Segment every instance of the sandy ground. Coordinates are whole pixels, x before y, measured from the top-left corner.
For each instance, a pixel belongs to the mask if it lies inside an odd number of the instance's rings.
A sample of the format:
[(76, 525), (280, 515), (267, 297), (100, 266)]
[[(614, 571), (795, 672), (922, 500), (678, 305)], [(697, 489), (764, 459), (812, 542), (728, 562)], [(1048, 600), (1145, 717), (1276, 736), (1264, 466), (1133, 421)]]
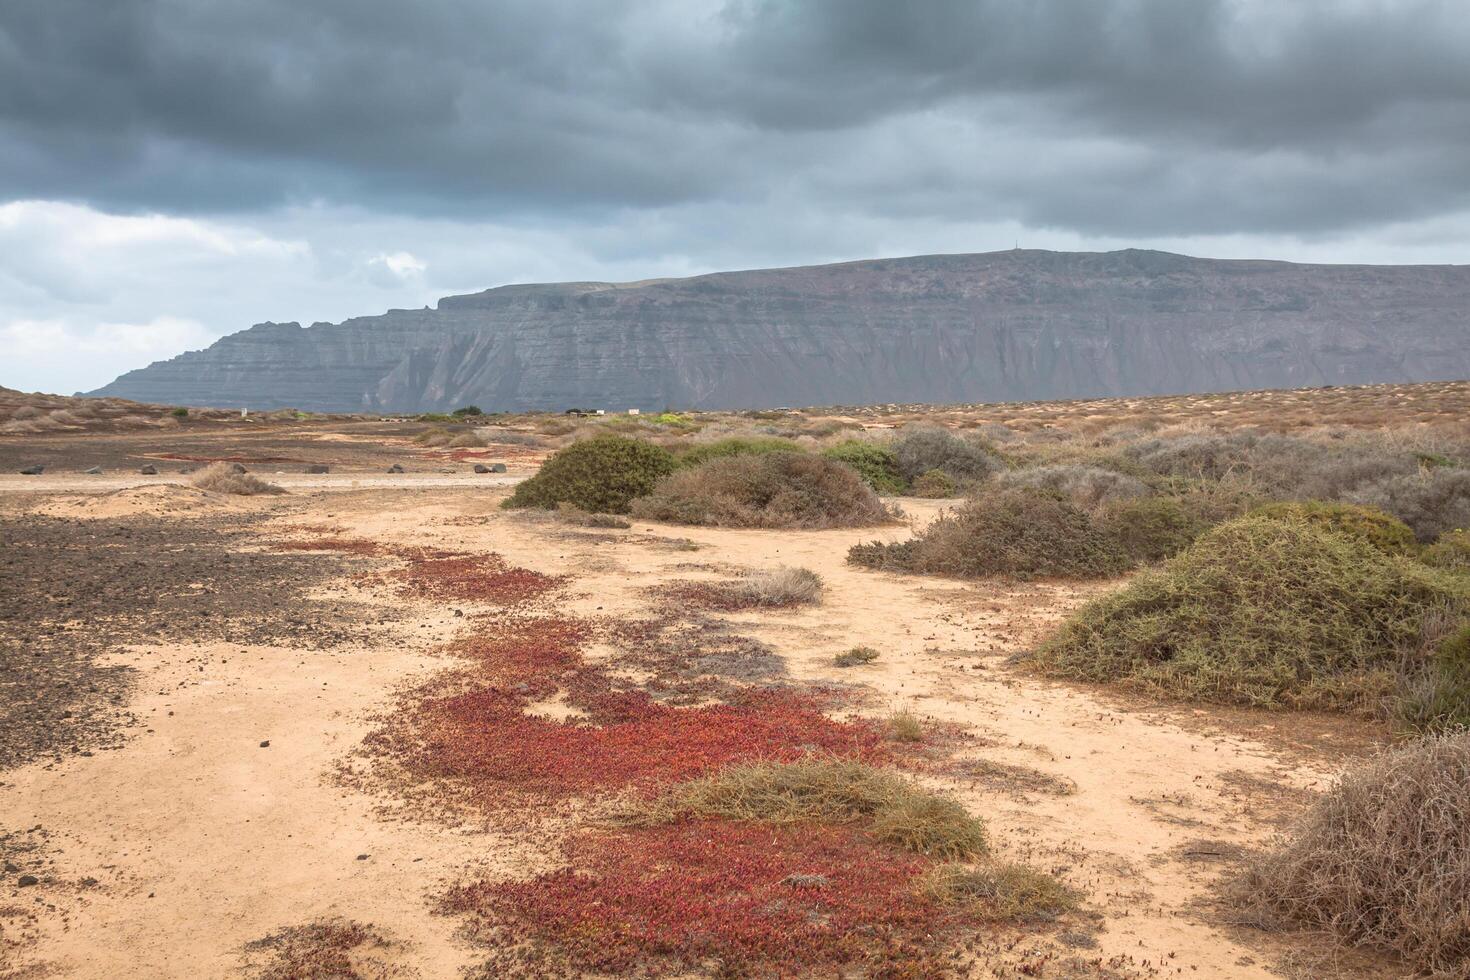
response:
[[(1261, 844), (1309, 791), (1373, 741), (1326, 721), (1165, 709), (1037, 679), (1007, 660), (1104, 585), (965, 583), (867, 572), (844, 564), (845, 549), (856, 541), (904, 536), (909, 530), (793, 532), (727, 531), (635, 524), (632, 530), (590, 533), (498, 510), (506, 477), (400, 476), (392, 489), (360, 475), (281, 478), (293, 495), (206, 505), (264, 519), (251, 532), (269, 537), (286, 524), (330, 523), (349, 537), (500, 553), (516, 565), (574, 576), (562, 603), (567, 612), (605, 615), (648, 611), (650, 585), (713, 575), (712, 569), (805, 565), (827, 580), (824, 604), (808, 611), (730, 614), (730, 620), (777, 649), (795, 679), (862, 684), (866, 711), (879, 715), (903, 706), (969, 733), (959, 752), (967, 777), (932, 777), (987, 820), (1001, 852), (1056, 873), (1083, 891), (1099, 922), (1095, 956), (1118, 976), (1268, 977), (1278, 949), (1262, 936), (1218, 924), (1214, 888), (1241, 849)], [(372, 924), (396, 944), (376, 954), (403, 976), (451, 977), (475, 963), (475, 950), (455, 935), (456, 921), (431, 913), (437, 894), (469, 870), (522, 875), (539, 866), (539, 849), (507, 825), (387, 818), (383, 799), (334, 779), (397, 688), (445, 667), (433, 650), (464, 626), (447, 608), (378, 595), (402, 617), (368, 641), (317, 651), (233, 643), (132, 645), (116, 656), (139, 673), (130, 710), (140, 721), (121, 748), (0, 771), (0, 831), (34, 844), (44, 880), (29, 889), (0, 885), (0, 977), (210, 977), (235, 975), (245, 962), (245, 944), (280, 929), (335, 915)], [(0, 478), (0, 492), (23, 488), (5, 507), (70, 508), (79, 488), (126, 490), (128, 477)], [(877, 664), (843, 671), (831, 657), (859, 643), (882, 651)], [(936, 504), (904, 501), (915, 523), (933, 516)], [(697, 541), (698, 551), (674, 550), (663, 539)]]

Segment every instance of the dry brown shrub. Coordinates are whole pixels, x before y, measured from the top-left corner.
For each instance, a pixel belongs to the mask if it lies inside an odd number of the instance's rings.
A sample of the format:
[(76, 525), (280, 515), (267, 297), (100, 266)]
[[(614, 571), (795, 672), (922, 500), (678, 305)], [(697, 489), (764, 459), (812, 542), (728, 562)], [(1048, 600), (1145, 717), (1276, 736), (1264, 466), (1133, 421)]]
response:
[(693, 469), (679, 471), (659, 482), (652, 493), (633, 502), (633, 515), (646, 519), (707, 526), (785, 528), (819, 528), (871, 526), (887, 522), (891, 515), (873, 490), (850, 467), (815, 454), (780, 452), (716, 459)]
[(1470, 977), (1470, 783), (1470, 733), (1427, 738), (1390, 751), (1348, 773), (1309, 811), (1289, 839), (1256, 863), (1241, 884), (1241, 898), (1267, 919), (1324, 928), (1356, 944), (1392, 951), (1422, 973), (1447, 980)]
[(466, 431), (453, 436), (446, 444), (446, 448), (482, 448), (484, 444), (476, 432), (472, 431)]
[(1151, 492), (1148, 486), (1138, 479), (1113, 470), (1082, 464), (1061, 463), (1002, 472), (995, 479), (996, 485), (1003, 488), (1030, 488), (1053, 491), (1062, 495), (1083, 509), (1092, 510), (1100, 506), (1145, 497)]
[(216, 462), (194, 475), (191, 480), (193, 486), (204, 491), (244, 496), (286, 493), (284, 489), (248, 473), (237, 472), (232, 464), (225, 462)]

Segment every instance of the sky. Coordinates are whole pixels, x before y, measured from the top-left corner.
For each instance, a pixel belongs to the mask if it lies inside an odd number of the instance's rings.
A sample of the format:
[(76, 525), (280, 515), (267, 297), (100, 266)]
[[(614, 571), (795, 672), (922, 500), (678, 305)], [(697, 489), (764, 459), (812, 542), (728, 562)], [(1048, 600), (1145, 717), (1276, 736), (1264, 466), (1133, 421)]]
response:
[(265, 320), (311, 322), (433, 304), (437, 297), (515, 282), (634, 279), (873, 257), (1022, 247), (1091, 250), (1144, 246), (1207, 256), (1374, 263), (1470, 263), (1470, 9), (1460, 0), (591, 0), (6, 0), (0, 3), (0, 386), (71, 393)]

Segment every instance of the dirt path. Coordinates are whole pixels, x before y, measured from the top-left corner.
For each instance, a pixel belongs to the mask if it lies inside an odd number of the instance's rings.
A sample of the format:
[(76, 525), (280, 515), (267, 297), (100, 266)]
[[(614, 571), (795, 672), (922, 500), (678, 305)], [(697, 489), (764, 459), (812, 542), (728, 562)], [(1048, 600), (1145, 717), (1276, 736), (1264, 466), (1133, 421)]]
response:
[[(290, 506), (290, 522), (330, 522), (352, 538), (500, 553), (516, 565), (575, 576), (563, 602), (568, 612), (605, 616), (648, 611), (651, 587), (678, 579), (709, 578), (723, 569), (791, 564), (812, 568), (828, 581), (824, 605), (809, 611), (734, 615), (730, 618), (775, 647), (796, 679), (862, 684), (873, 714), (904, 706), (973, 735), (958, 750), (965, 776), (931, 777), (988, 820), (1000, 851), (1062, 875), (1104, 918), (1088, 954), (1124, 975), (1270, 977), (1261, 955), (1212, 925), (1202, 907), (1221, 858), (1268, 835), (1282, 795), (1317, 785), (1333, 770), (1331, 743), (1312, 756), (1152, 711), (1122, 709), (1099, 695), (1039, 680), (1004, 662), (1096, 587), (967, 585), (856, 570), (842, 562), (847, 546), (874, 532), (739, 532), (636, 525), (631, 531), (586, 532), (497, 510), (501, 490), (478, 494), (366, 490), (361, 493), (251, 502), (252, 511)], [(370, 923), (399, 944), (384, 956), (424, 977), (454, 977), (476, 957), (454, 934), (455, 921), (430, 914), (435, 896), (469, 866), (523, 874), (538, 858), (504, 828), (381, 819), (373, 797), (341, 787), (329, 777), (360, 741), (395, 688), (443, 666), (431, 652), (465, 623), (443, 607), (409, 605), (383, 640), (317, 652), (232, 644), (136, 646), (122, 658), (141, 672), (132, 710), (145, 724), (122, 749), (0, 773), (0, 831), (37, 833), (50, 866), (39, 887), (0, 890), (5, 913), (0, 975), (225, 977), (240, 967), (244, 945), (281, 928), (335, 915)], [(881, 650), (877, 665), (844, 670), (832, 666), (833, 655), (859, 643)], [(693, 552), (667, 546), (681, 537), (699, 544)], [(935, 508), (910, 503), (921, 519)]]

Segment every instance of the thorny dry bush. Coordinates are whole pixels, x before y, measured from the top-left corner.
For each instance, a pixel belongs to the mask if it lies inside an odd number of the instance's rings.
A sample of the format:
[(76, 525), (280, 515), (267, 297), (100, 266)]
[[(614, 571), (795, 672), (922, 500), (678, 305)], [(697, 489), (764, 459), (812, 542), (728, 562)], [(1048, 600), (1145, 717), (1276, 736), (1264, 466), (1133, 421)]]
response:
[(1356, 944), (1392, 951), (1423, 973), (1445, 980), (1470, 978), (1470, 812), (1470, 733), (1426, 738), (1391, 751), (1347, 774), (1313, 807), (1287, 841), (1256, 863), (1241, 885), (1241, 896), (1264, 920), (1325, 928)]

